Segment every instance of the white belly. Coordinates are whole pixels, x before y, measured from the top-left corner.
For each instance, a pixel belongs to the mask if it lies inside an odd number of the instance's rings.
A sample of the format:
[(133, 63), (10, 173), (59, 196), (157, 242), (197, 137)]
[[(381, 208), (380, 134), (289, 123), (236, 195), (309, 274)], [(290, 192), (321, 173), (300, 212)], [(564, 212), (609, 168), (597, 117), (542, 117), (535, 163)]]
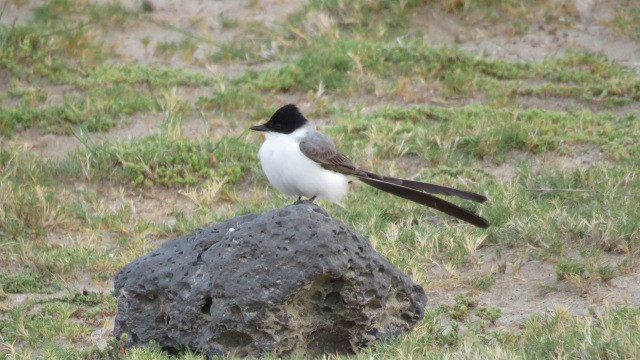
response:
[(305, 156), (299, 149), (299, 142), (290, 136), (267, 132), (265, 141), (259, 150), (259, 156), (263, 170), (271, 184), (280, 191), (288, 195), (310, 197), (316, 196), (330, 201), (342, 205), (342, 201), (347, 194), (349, 180), (345, 175), (327, 170)]

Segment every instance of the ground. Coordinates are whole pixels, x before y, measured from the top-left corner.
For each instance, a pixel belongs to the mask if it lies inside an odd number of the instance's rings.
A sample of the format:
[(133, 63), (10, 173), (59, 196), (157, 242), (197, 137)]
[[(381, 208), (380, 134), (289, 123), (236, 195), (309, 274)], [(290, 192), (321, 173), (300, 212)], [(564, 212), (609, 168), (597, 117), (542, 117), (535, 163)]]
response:
[[(640, 7), (632, 1), (411, 1), (400, 3), (381, 1), (252, 1), (79, 1), (7, 1), (2, 12), (0, 79), (1, 198), (0, 239), (0, 358), (71, 353), (78, 357), (126, 355), (113, 338), (114, 302), (111, 292), (113, 273), (125, 264), (171, 238), (216, 221), (290, 203), (267, 184), (255, 156), (260, 139), (246, 128), (264, 121), (280, 104), (295, 103), (363, 167), (390, 175), (433, 181), (485, 193), (491, 201), (479, 206), (465, 203), (492, 221), (490, 231), (476, 230), (410, 204), (404, 204), (357, 185), (344, 209), (321, 203), (334, 215), (370, 239), (376, 248), (427, 290), (430, 312), (414, 334), (369, 351), (365, 356), (468, 357), (604, 356), (602, 352), (632, 359), (639, 351), (633, 340), (640, 314), (640, 274), (637, 270), (640, 241), (638, 199), (640, 79)], [(611, 343), (605, 328), (627, 340)], [(158, 349), (137, 355), (159, 357)], [(596, 340), (583, 337), (592, 330)]]

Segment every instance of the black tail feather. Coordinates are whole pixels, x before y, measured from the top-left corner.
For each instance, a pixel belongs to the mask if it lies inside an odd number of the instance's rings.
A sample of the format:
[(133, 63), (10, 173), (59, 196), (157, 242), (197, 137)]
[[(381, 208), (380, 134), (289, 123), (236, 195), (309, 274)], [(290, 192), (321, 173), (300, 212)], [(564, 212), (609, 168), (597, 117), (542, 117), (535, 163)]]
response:
[(465, 199), (483, 203), (488, 199), (483, 195), (472, 192), (457, 189), (445, 186), (430, 183), (396, 178), (378, 175), (370, 172), (364, 171), (368, 177), (390, 183), (433, 194), (437, 194), (451, 196), (456, 196)]
[[(374, 174), (366, 174), (369, 176), (358, 176), (359, 179), (365, 183), (378, 189), (420, 204), (436, 209), (461, 220), (481, 228), (487, 228), (490, 226), (489, 222), (485, 219), (472, 212), (447, 201), (426, 193), (427, 190), (420, 190), (426, 187), (437, 194), (454, 195), (467, 199), (470, 198), (458, 194), (460, 193), (477, 195), (476, 197), (469, 199), (482, 202), (487, 200), (481, 195), (437, 185), (410, 181), (410, 183), (418, 183), (421, 188), (409, 187), (406, 180), (384, 177)], [(446, 193), (440, 188), (444, 188), (447, 192)], [(455, 190), (453, 193), (449, 190)], [(400, 183), (395, 182), (399, 180)]]

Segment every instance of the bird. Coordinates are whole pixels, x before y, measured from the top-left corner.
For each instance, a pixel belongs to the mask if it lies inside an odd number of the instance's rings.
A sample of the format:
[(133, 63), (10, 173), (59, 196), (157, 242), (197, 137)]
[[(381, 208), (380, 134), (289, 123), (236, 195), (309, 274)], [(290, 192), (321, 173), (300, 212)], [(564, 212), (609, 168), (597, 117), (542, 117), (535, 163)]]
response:
[(263, 170), (270, 183), (278, 190), (286, 195), (297, 196), (299, 201), (313, 201), (317, 198), (325, 199), (344, 207), (342, 203), (348, 192), (350, 184), (355, 178), (370, 186), (391, 194), (440, 211), (477, 227), (486, 228), (490, 226), (488, 221), (473, 212), (431, 194), (453, 196), (482, 203), (488, 200), (484, 195), (430, 183), (384, 176), (356, 167), (349, 158), (337, 150), (336, 145), (330, 137), (315, 129), (313, 125), (293, 103), (279, 107), (266, 123), (249, 127), (252, 131), (264, 132), (264, 141), (259, 149), (258, 156)]

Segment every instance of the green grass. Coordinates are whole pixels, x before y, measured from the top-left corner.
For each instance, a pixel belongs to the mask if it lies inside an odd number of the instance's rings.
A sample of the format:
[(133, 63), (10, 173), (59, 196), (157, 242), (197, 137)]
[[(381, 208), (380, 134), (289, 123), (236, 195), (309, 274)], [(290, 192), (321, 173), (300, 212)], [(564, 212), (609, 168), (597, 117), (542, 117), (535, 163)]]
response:
[(169, 58), (176, 55), (180, 55), (184, 59), (188, 59), (192, 58), (197, 49), (197, 44), (193, 39), (189, 38), (185, 38), (178, 42), (160, 42), (156, 45), (155, 54), (160, 57)]
[(635, 42), (640, 42), (640, 7), (636, 6), (619, 6), (616, 10), (613, 21), (613, 27), (618, 31), (623, 34), (630, 36)]
[[(480, 18), (490, 24), (496, 24), (507, 25), (506, 29), (509, 34), (522, 35), (531, 27), (539, 23), (543, 19), (544, 23), (553, 24), (560, 22), (570, 23), (575, 20), (575, 14), (571, 11), (571, 7), (558, 3), (552, 3), (542, 0), (503, 0), (499, 1), (491, 0), (474, 1), (464, 0), (410, 0), (399, 2), (391, 0), (358, 0), (346, 2), (338, 0), (311, 0), (302, 11), (292, 16), (291, 21), (294, 26), (304, 28), (320, 14), (324, 14), (334, 20), (333, 29), (320, 28), (305, 35), (322, 37), (332, 33), (336, 36), (364, 37), (372, 39), (386, 39), (402, 36), (410, 29), (415, 30), (411, 25), (416, 21), (414, 17), (416, 12), (427, 12), (435, 8), (451, 14), (459, 15), (463, 19), (467, 17), (473, 18), (477, 23)], [(509, 22), (504, 19), (514, 19)]]
[(265, 109), (265, 100), (255, 87), (247, 84), (238, 86), (232, 81), (228, 81), (220, 79), (217, 85), (213, 90), (211, 96), (202, 96), (197, 100), (196, 104), (205, 110), (213, 110), (224, 113), (247, 113), (258, 119), (258, 115), (267, 116)]
[(480, 326), (471, 326), (465, 331), (464, 339), (451, 330), (465, 323), (451, 322), (448, 327), (442, 325), (444, 314), (442, 310), (428, 310), (424, 320), (418, 327), (417, 331), (398, 340), (364, 352), (354, 357), (363, 359), (374, 356), (405, 358), (410, 357), (428, 359), (457, 358), (497, 358), (501, 357), (530, 359), (545, 358), (552, 356), (565, 356), (573, 358), (623, 358), (636, 355), (638, 350), (633, 337), (639, 334), (633, 324), (639, 319), (640, 313), (637, 308), (621, 307), (616, 309), (609, 309), (594, 318), (583, 318), (572, 316), (564, 312), (557, 312), (547, 315), (534, 316), (525, 323), (522, 329), (517, 332), (501, 331), (494, 328), (490, 325)]
[(12, 274), (0, 274), (0, 294), (9, 293), (15, 294), (28, 293), (45, 293), (49, 286), (39, 275), (28, 270)]
[[(489, 160), (498, 164), (504, 162), (511, 151), (517, 150), (535, 154), (553, 151), (562, 152), (573, 146), (581, 144), (591, 144), (604, 147), (607, 157), (617, 160), (637, 161), (637, 148), (630, 145), (640, 133), (640, 129), (635, 115), (620, 117), (607, 113), (593, 113), (586, 111), (571, 113), (539, 109), (499, 108), (488, 106), (472, 106), (457, 108), (427, 107), (384, 108), (365, 116), (339, 121), (328, 131), (345, 142), (354, 143), (358, 149), (376, 143), (375, 155), (385, 159), (392, 159), (398, 156), (414, 156), (433, 165), (445, 165), (455, 167), (456, 162), (463, 164), (480, 159)], [(394, 138), (387, 137), (390, 133), (394, 134)]]
[(217, 51), (211, 54), (210, 59), (216, 62), (229, 63), (233, 63), (236, 61), (258, 61), (260, 58), (255, 49), (245, 43), (222, 43)]
[(238, 154), (239, 139), (227, 138), (214, 142), (209, 140), (201, 141), (169, 141), (165, 136), (159, 135), (145, 138), (125, 146), (115, 143), (98, 148), (93, 151), (96, 158), (95, 168), (99, 171), (109, 169), (117, 169), (115, 173), (106, 173), (106, 178), (114, 175), (129, 180), (134, 184), (145, 183), (149, 185), (157, 184), (194, 185), (207, 178), (228, 178), (231, 183), (238, 182), (247, 170), (249, 161), (256, 160), (255, 153), (250, 153), (242, 148)]
[[(619, 66), (600, 55), (582, 52), (569, 52), (563, 57), (549, 59), (542, 62), (510, 62), (473, 57), (454, 48), (431, 46), (423, 40), (407, 40), (401, 43), (346, 39), (320, 39), (302, 48), (300, 56), (280, 68), (264, 70), (257, 73), (249, 72), (243, 77), (235, 81), (236, 86), (256, 86), (260, 89), (282, 92), (303, 91), (314, 91), (321, 87), (325, 89), (351, 95), (362, 95), (383, 92), (390, 98), (415, 96), (410, 88), (386, 79), (405, 79), (416, 84), (420, 81), (438, 91), (443, 97), (458, 99), (473, 98), (481, 94), (495, 100), (496, 104), (503, 102), (503, 97), (513, 98), (516, 103), (520, 96), (534, 96), (543, 98), (561, 97), (596, 103), (611, 107), (627, 104), (640, 99), (640, 82), (632, 71)], [(532, 83), (537, 79), (541, 80), (539, 84)]]
[[(70, 134), (77, 127), (90, 131), (106, 131), (118, 124), (122, 118), (138, 113), (156, 110), (156, 97), (171, 87), (211, 84), (211, 78), (202, 74), (190, 73), (182, 70), (132, 64), (102, 64), (108, 55), (108, 49), (94, 36), (95, 28), (101, 26), (115, 26), (133, 18), (135, 14), (128, 12), (117, 3), (104, 5), (76, 4), (62, 0), (36, 8), (32, 21), (14, 25), (0, 24), (0, 70), (10, 75), (14, 84), (8, 91), (9, 96), (20, 99), (20, 105), (10, 108), (0, 107), (0, 135), (9, 136), (14, 134), (17, 125), (27, 128), (37, 126), (46, 132)], [(50, 93), (42, 88), (50, 85), (63, 85), (70, 88), (66, 91), (79, 94), (64, 96), (61, 101), (54, 103), (48, 101)], [(86, 14), (90, 18), (70, 27), (68, 20), (79, 14)]]
[[(321, 119), (321, 129), (336, 139), (339, 149), (363, 167), (383, 174), (424, 180), (484, 193), (491, 201), (481, 205), (465, 201), (457, 202), (491, 220), (492, 227), (485, 231), (465, 226), (446, 216), (357, 185), (343, 208), (320, 202), (334, 216), (371, 240), (376, 249), (428, 291), (451, 296), (431, 299), (424, 319), (407, 334), (363, 350), (353, 358), (632, 358), (638, 358), (638, 306), (595, 305), (585, 317), (563, 309), (524, 317), (516, 327), (502, 322), (511, 309), (483, 301), (506, 286), (524, 286), (519, 269), (533, 261), (548, 265), (556, 283), (539, 286), (547, 293), (584, 300), (618, 290), (610, 285), (635, 274), (640, 254), (640, 178), (639, 115), (627, 109), (640, 100), (640, 80), (635, 72), (597, 53), (573, 52), (539, 61), (502, 61), (428, 43), (413, 22), (415, 14), (432, 5), (462, 19), (475, 18), (488, 25), (506, 18), (518, 19), (504, 25), (507, 34), (524, 34), (542, 21), (550, 26), (565, 26), (574, 20), (568, 8), (537, 0), (479, 1), (312, 1), (275, 30), (223, 16), (220, 25), (240, 34), (206, 58), (214, 67), (241, 66), (249, 69), (235, 79), (207, 69), (153, 66), (119, 62), (102, 40), (105, 31), (115, 26), (132, 30), (150, 20), (144, 10), (115, 3), (103, 4), (57, 0), (37, 6), (32, 18), (22, 23), (0, 25), (0, 77), (4, 82), (0, 92), (0, 348), (0, 359), (27, 358), (104, 359), (168, 359), (172, 357), (154, 345), (131, 350), (107, 334), (117, 304), (107, 284), (119, 268), (168, 239), (234, 216), (287, 205), (294, 200), (274, 191), (260, 170), (257, 157), (260, 136), (245, 129), (266, 120), (282, 102), (298, 102), (310, 119)], [(22, 144), (23, 130), (31, 127), (53, 134), (73, 134), (83, 144), (59, 161), (39, 157), (37, 145)], [(161, 43), (146, 55), (164, 64), (167, 57), (188, 63), (205, 37), (174, 28), (184, 39)], [(159, 125), (155, 133), (142, 137), (102, 140), (95, 134), (132, 121), (143, 113)], [(620, 8), (613, 23), (618, 31), (635, 38), (634, 8)], [(530, 98), (575, 104), (567, 110), (519, 106)], [(188, 122), (196, 119), (211, 127), (206, 132), (188, 136)], [(203, 359), (201, 355), (184, 350), (176, 358)], [(94, 332), (107, 339), (107, 345), (95, 347)], [(83, 291), (77, 287), (86, 282), (104, 291)], [(486, 253), (497, 255), (497, 272)]]
[(25, 236), (40, 237), (50, 227), (63, 221), (66, 216), (58, 197), (51, 185), (51, 180), (47, 178), (47, 173), (52, 169), (43, 161), (37, 157), (18, 149), (3, 147), (0, 151), (0, 169), (3, 175), (0, 180), (0, 232), (8, 239)]

